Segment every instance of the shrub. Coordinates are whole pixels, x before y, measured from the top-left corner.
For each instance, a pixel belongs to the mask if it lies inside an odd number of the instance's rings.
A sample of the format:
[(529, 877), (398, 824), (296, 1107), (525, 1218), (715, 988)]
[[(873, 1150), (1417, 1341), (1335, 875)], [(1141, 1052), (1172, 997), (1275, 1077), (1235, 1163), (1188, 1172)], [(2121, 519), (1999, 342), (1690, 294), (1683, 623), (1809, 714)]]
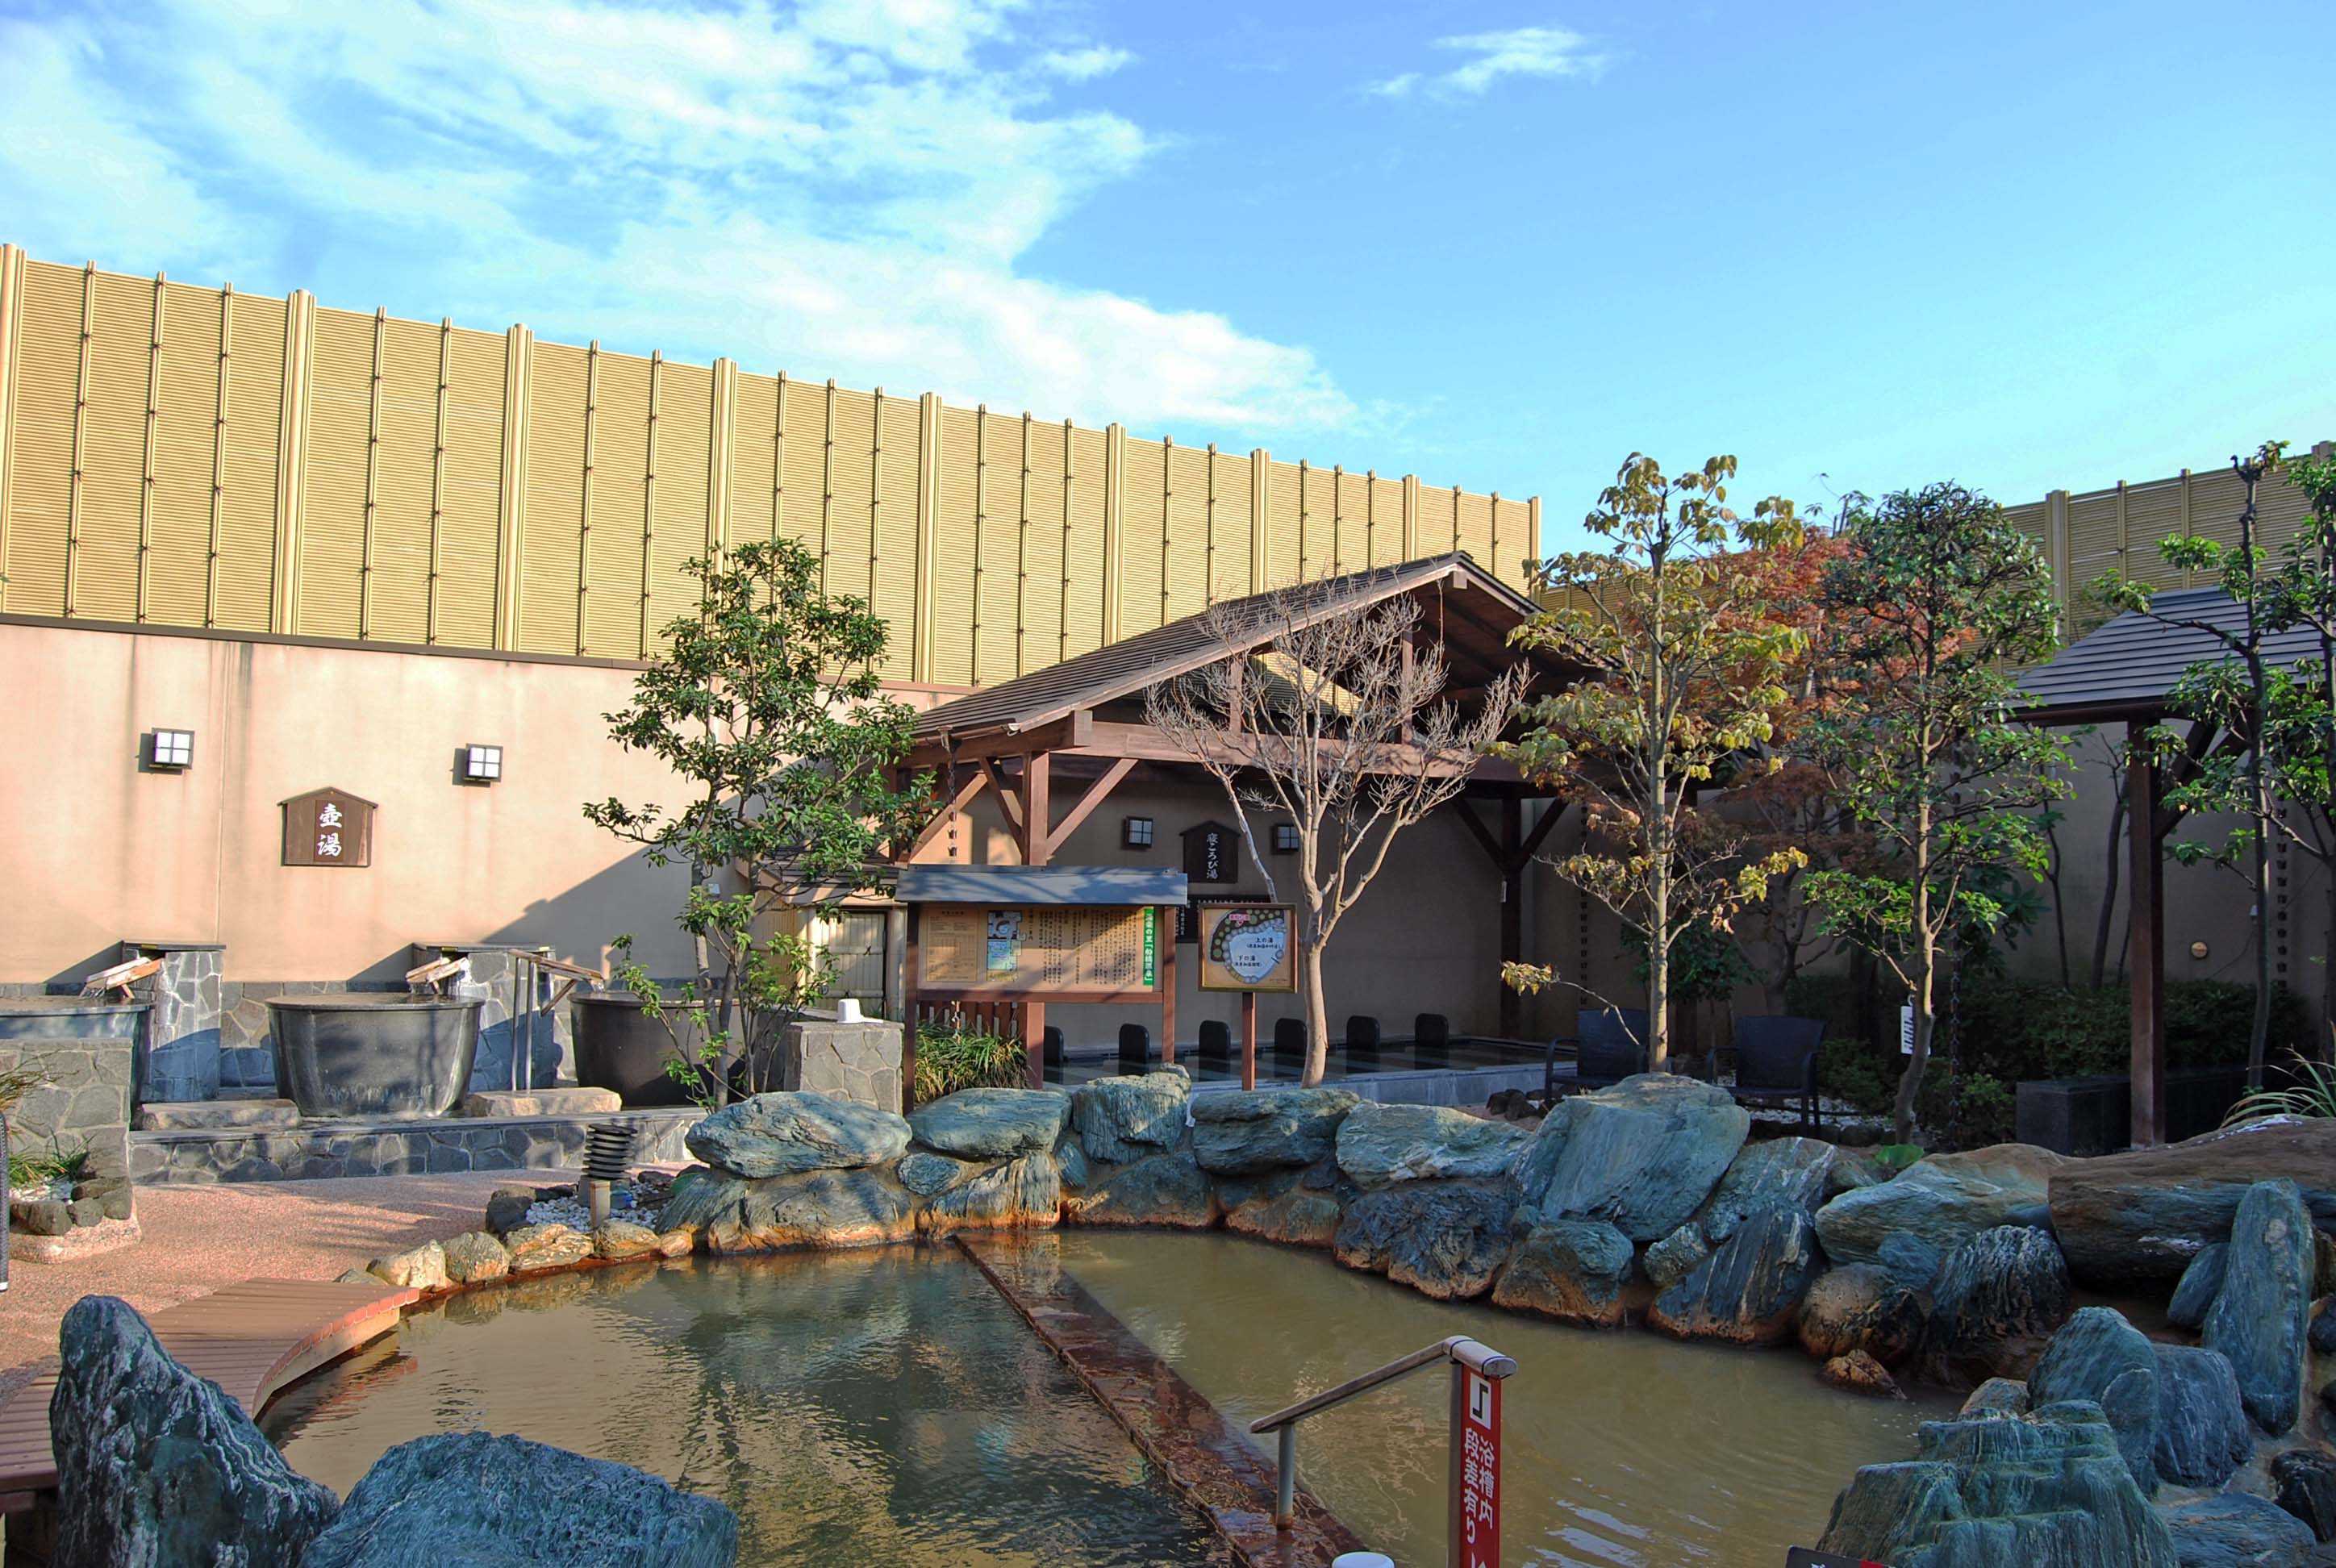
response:
[(914, 1085), (915, 1097), (920, 1104), (975, 1086), (1017, 1086), (1024, 1084), (1027, 1071), (1024, 1046), (1018, 1041), (968, 1026), (961, 1012), (953, 1008), (947, 1022), (926, 1021), (918, 1027)]

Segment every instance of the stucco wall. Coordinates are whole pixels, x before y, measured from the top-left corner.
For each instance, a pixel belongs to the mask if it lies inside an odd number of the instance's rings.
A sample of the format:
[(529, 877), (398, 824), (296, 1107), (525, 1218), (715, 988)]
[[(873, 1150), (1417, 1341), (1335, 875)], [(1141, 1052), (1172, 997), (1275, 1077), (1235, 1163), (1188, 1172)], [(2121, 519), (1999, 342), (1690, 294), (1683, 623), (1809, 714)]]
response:
[[(6, 899), (0, 901), (0, 982), (52, 982), (79, 978), (125, 939), (225, 942), (230, 978), (377, 979), (404, 972), (413, 941), (546, 941), (561, 954), (597, 963), (611, 937), (634, 932), (645, 962), (668, 971), (687, 957), (670, 923), (680, 889), (676, 872), (652, 871), (580, 815), (586, 798), (673, 799), (670, 777), (606, 742), (603, 714), (623, 704), (634, 674), (628, 668), (0, 623), (0, 728), (11, 748), (0, 782)], [(370, 868), (312, 869), (280, 865), (280, 800), (329, 784), (379, 804)], [(195, 731), (194, 766), (180, 774), (143, 770), (143, 736), (159, 725)], [(489, 788), (453, 783), (455, 748), (469, 742), (503, 746), (505, 777)]]

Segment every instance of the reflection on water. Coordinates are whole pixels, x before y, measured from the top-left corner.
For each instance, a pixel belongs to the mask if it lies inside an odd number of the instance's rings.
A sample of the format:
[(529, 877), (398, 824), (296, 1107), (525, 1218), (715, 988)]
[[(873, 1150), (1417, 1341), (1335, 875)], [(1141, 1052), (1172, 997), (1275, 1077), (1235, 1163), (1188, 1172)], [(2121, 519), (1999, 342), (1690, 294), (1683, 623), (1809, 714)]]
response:
[[(1060, 1236), (1065, 1268), (1238, 1426), (1455, 1332), (1480, 1338), (1520, 1363), (1504, 1394), (1504, 1540), (1505, 1563), (1636, 1568), (1776, 1568), (1789, 1545), (1814, 1544), (1837, 1492), (1859, 1465), (1908, 1456), (1918, 1421), (1946, 1414), (1952, 1402), (1899, 1406), (1839, 1393), (1818, 1383), (1815, 1363), (1796, 1352), (1759, 1353), (1679, 1343), (1647, 1332), (1595, 1333), (1484, 1308), (1439, 1304), (1314, 1254), (1228, 1237), (1076, 1232)], [(1299, 1471), (1309, 1486), (1376, 1548), (1409, 1565), (1443, 1561), (1448, 1386), (1442, 1373), (1424, 1372), (1303, 1423)]]
[(1153, 1475), (1123, 1434), (955, 1250), (915, 1248), (589, 1271), (458, 1297), (409, 1318), (398, 1339), (312, 1379), (270, 1408), (261, 1424), (296, 1468), (344, 1494), (386, 1447), (426, 1433), (475, 1428), (519, 1435), (638, 1466), (729, 1503), (743, 1521), (742, 1563), (810, 1567), (1010, 1568), (1078, 1564), (1140, 1568), (1230, 1563), (1212, 1531)]

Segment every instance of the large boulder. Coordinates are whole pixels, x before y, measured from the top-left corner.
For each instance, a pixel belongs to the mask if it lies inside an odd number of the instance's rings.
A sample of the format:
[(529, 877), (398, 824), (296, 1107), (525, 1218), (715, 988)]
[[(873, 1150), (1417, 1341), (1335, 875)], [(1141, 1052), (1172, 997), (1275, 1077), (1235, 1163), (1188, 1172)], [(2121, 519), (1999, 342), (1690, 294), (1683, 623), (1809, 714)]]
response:
[(1721, 1089), (1682, 1076), (1650, 1073), (1629, 1078), (1607, 1089), (1565, 1098), (1547, 1115), (1519, 1167), (1518, 1179), (1526, 1212), (1537, 1223), (1574, 1217), (1608, 1221), (1636, 1242), (1651, 1242), (1676, 1230), (1704, 1203), (1741, 1150), (1750, 1125), (1749, 1114)]
[(2025, 1144), (2000, 1144), (1964, 1153), (1934, 1155), (1920, 1160), (1889, 1183), (1846, 1192), (1817, 1212), (1818, 1234), (1829, 1258), (1836, 1262), (1879, 1261), (1883, 1242), (1893, 1232), (1904, 1232), (1946, 1254), (1980, 1232), (2014, 1222), (2015, 1212), (2045, 1203), (2051, 1176), (2066, 1162), (2058, 1154)]
[(1927, 1291), (1933, 1286), (1947, 1252), (1932, 1242), (1907, 1231), (1895, 1231), (1884, 1235), (1878, 1248), (1875, 1261), (1903, 1286), (1916, 1291)]
[(1328, 1164), (1300, 1172), (1283, 1172), (1247, 1183), (1228, 1183), (1221, 1191), (1228, 1230), (1283, 1244), (1328, 1249), (1332, 1246), (1344, 1213), (1336, 1192), (1336, 1168)]
[(1625, 1315), (1624, 1292), (1632, 1262), (1632, 1244), (1618, 1229), (1602, 1221), (1561, 1221), (1535, 1226), (1515, 1243), (1491, 1298), (1496, 1306), (1535, 1312), (1577, 1325), (1605, 1328), (1622, 1326)]
[(2255, 1436), (2242, 1403), (2238, 1383), (2228, 1361), (2220, 1353), (2195, 1347), (2156, 1344), (2151, 1348), (2156, 1361), (2158, 1404), (2154, 1467), (2164, 1481), (2189, 1487), (2220, 1487), (2252, 1455)]
[(2336, 1456), (2311, 1448), (2296, 1448), (2275, 1455), (2270, 1463), (2270, 1475), (2278, 1505), (2310, 1526), (2318, 1542), (2336, 1541)]
[(907, 1189), (921, 1197), (931, 1197), (983, 1171), (986, 1167), (981, 1162), (959, 1159), (923, 1150), (912, 1150), (895, 1164), (893, 1176)]
[(1940, 1267), (1923, 1356), (1933, 1376), (1974, 1383), (1994, 1376), (2024, 1376), (2072, 1310), (2071, 1288), (2065, 1262), (2049, 1234), (2025, 1227), (2001, 1226), (1981, 1233), (1958, 1246)]
[(310, 1545), (302, 1568), (398, 1568), (428, 1562), (455, 1568), (622, 1568), (650, 1563), (675, 1568), (727, 1568), (736, 1560), (738, 1523), (731, 1509), (715, 1499), (678, 1491), (662, 1479), (637, 1469), (522, 1439), (473, 1431), (423, 1437), (388, 1450), (356, 1485), (338, 1519)]
[(1206, 1229), (1215, 1225), (1222, 1212), (1216, 1189), (1196, 1163), (1191, 1147), (1163, 1153), (1114, 1168), (1099, 1165), (1090, 1167), (1087, 1183), (1066, 1210), (1070, 1218), (1081, 1224)]
[(1410, 1183), (1361, 1193), (1347, 1210), (1334, 1241), (1334, 1256), (1347, 1267), (1378, 1272), (1437, 1300), (1469, 1300), (1489, 1290), (1508, 1252), (1511, 1220), (1516, 1210), (1515, 1192), (1506, 1183), (1437, 1181)]
[(555, 1222), (528, 1225), (510, 1232), (504, 1239), (509, 1271), (515, 1274), (569, 1267), (587, 1259), (593, 1252), (590, 1235)]
[(932, 1197), (920, 1214), (920, 1226), (930, 1235), (943, 1235), (960, 1230), (1048, 1228), (1057, 1223), (1063, 1195), (1059, 1169), (1050, 1153), (1040, 1150), (995, 1165), (947, 1188)]
[(1699, 1223), (1691, 1219), (1663, 1237), (1649, 1244), (1640, 1261), (1643, 1274), (1658, 1291), (1665, 1290), (1692, 1272), (1709, 1257), (1712, 1250)]
[(60, 1564), (234, 1563), (238, 1568), (293, 1568), (337, 1511), (333, 1493), (293, 1472), (239, 1407), (216, 1385), (194, 1376), (168, 1354), (136, 1311), (117, 1298), (87, 1295), (66, 1311), (60, 1329), (61, 1369), (48, 1408), (60, 1494), (53, 1561)]
[(745, 1252), (811, 1248), (842, 1248), (910, 1239), (916, 1232), (914, 1201), (907, 1190), (875, 1170), (826, 1170), (750, 1180), (715, 1171), (686, 1174), (677, 1182), (658, 1222), (666, 1230), (696, 1231), (710, 1251)]
[(2273, 1503), (2249, 1494), (2232, 1492), (2180, 1504), (2164, 1515), (2178, 1553), (2179, 1568), (2302, 1568), (2315, 1544), (2310, 1528)]
[(2320, 1300), (2307, 1333), (2307, 1344), (2315, 1354), (2325, 1355), (2336, 1354), (2336, 1295)]
[(1695, 1217), (1708, 1242), (1724, 1243), (1744, 1220), (1756, 1213), (1773, 1211), (1814, 1213), (1825, 1203), (1839, 1153), (1834, 1144), (1812, 1137), (1785, 1136), (1745, 1144)]
[(737, 1102), (697, 1122), (684, 1137), (690, 1154), (710, 1165), (741, 1178), (765, 1178), (825, 1169), (852, 1170), (887, 1164), (905, 1151), (910, 1139), (910, 1123), (897, 1114), (818, 1091), (763, 1093)]
[(2087, 1399), (2101, 1406), (2137, 1486), (2146, 1497), (2155, 1493), (2158, 1480), (2155, 1466), (2160, 1399), (2156, 1358), (2150, 1341), (2119, 1312), (2105, 1306), (2080, 1308), (2055, 1335), (2028, 1379), (2031, 1401), (2038, 1406)]
[(2228, 1243), (2217, 1241), (2201, 1250), (2184, 1271), (2169, 1301), (2166, 1315), (2169, 1326), (2195, 1332), (2203, 1327), (2208, 1311), (2221, 1290), (2227, 1266)]
[(2049, 1198), (2053, 1226), (2077, 1280), (2106, 1289), (2128, 1288), (2138, 1281), (2176, 1279), (2205, 1246), (2228, 1238), (2243, 1196), (2259, 1181), (2283, 1179), (2294, 1182), (2319, 1227), (2336, 1232), (2336, 1119), (2273, 1118), (2207, 1134), (2170, 1146), (2068, 1162), (2053, 1174)]
[(1806, 1213), (1798, 1210), (1770, 1210), (1753, 1214), (1693, 1272), (1660, 1295), (1648, 1313), (1650, 1324), (1677, 1337), (1751, 1346), (1778, 1344), (1792, 1339), (1801, 1303), (1820, 1265), (1814, 1226)]
[(442, 1244), (445, 1276), (450, 1282), (460, 1285), (482, 1284), (504, 1277), (510, 1271), (510, 1256), (506, 1248), (494, 1234), (483, 1231), (466, 1232), (451, 1239)]
[(1808, 1353), (1824, 1360), (1860, 1352), (1888, 1367), (1904, 1360), (1918, 1346), (1926, 1316), (1921, 1298), (1876, 1264), (1849, 1264), (1828, 1270), (1815, 1281), (1802, 1302), (1796, 1324), (1800, 1343)]
[(1072, 1122), (1080, 1146), (1087, 1158), (1112, 1164), (1129, 1164), (1183, 1143), (1186, 1135), (1190, 1080), (1182, 1070), (1164, 1070), (1143, 1074), (1109, 1076), (1085, 1083), (1071, 1093)]
[(429, 1292), (443, 1289), (448, 1281), (446, 1251), (441, 1243), (434, 1241), (369, 1262), (367, 1271), (394, 1287)]
[(1960, 1415), (1970, 1417), (1986, 1414), (2026, 1415), (2032, 1407), (2027, 1383), (2021, 1380), (1991, 1377), (1971, 1391), (1960, 1408)]
[(2301, 1413), (2307, 1361), (2306, 1332), (2314, 1261), (2310, 1218), (2296, 1183), (2276, 1179), (2251, 1186), (2238, 1205), (2231, 1232), (2224, 1281), (2205, 1320), (2201, 1342), (2231, 1360), (2248, 1414), (2263, 1431), (2275, 1435), (2292, 1429)]
[(1495, 1178), (1506, 1175), (1532, 1135), (1524, 1127), (1451, 1108), (1420, 1105), (1382, 1105), (1367, 1101), (1356, 1104), (1338, 1125), (1334, 1143), (1338, 1168), (1360, 1186), (1379, 1187), (1404, 1181), (1455, 1177)]
[(1915, 1460), (1863, 1467), (1837, 1499), (1818, 1550), (1911, 1568), (2178, 1568), (2172, 1535), (2135, 1485), (2099, 1407), (2082, 1403), (2045, 1406), (2029, 1414), (1993, 1413), (1923, 1425)]
[(916, 1140), (930, 1148), (959, 1156), (985, 1160), (1009, 1159), (1037, 1152), (1050, 1151), (1071, 1116), (1071, 1101), (1059, 1091), (999, 1087), (971, 1087), (915, 1106), (907, 1119)]
[(1319, 1087), (1231, 1091), (1194, 1096), (1190, 1103), (1195, 1158), (1202, 1170), (1223, 1175), (1253, 1175), (1275, 1170), (1309, 1166), (1332, 1155), (1339, 1125), (1361, 1100), (1352, 1091)]

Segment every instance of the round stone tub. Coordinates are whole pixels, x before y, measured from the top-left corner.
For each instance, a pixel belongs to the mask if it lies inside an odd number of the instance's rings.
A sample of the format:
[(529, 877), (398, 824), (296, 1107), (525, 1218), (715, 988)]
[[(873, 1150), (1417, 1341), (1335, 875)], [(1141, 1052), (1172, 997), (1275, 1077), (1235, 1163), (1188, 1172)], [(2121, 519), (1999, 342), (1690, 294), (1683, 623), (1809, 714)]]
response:
[(268, 998), (270, 1030), (279, 1093), (291, 1098), (302, 1116), (439, 1116), (452, 1110), (468, 1090), (477, 1047), (482, 1001), (357, 992)]

